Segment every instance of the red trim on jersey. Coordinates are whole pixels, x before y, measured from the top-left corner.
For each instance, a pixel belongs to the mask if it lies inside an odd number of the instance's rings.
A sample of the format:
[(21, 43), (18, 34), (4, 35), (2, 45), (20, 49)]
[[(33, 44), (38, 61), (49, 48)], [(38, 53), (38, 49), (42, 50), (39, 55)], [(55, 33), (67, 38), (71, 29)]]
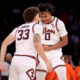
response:
[(36, 63), (36, 65), (37, 67), (40, 62), (37, 58)]
[(55, 17), (54, 17), (51, 23), (55, 20)]
[[(66, 67), (66, 65), (57, 65), (59, 66), (55, 66), (53, 69), (53, 70), (59, 67)], [(48, 72), (46, 70), (38, 69), (36, 69), (36, 71), (44, 72)]]
[(30, 77), (29, 72), (33, 70), (34, 75), (35, 75), (35, 74), (34, 69), (30, 69), (26, 72), (27, 74), (30, 79), (30, 80), (35, 80), (35, 76), (34, 77), (34, 79), (31, 79), (31, 75)]
[[(61, 66), (65, 67), (67, 65), (58, 65), (54, 67), (53, 70), (57, 68), (58, 67), (63, 67)], [(63, 55), (62, 57), (61, 55), (60, 59), (65, 63)]]
[(58, 25), (57, 27), (58, 19), (57, 17), (56, 22), (56, 28), (59, 33)]
[(39, 23), (35, 23), (34, 25), (33, 23), (32, 30), (33, 34), (34, 32), (34, 26)]
[(48, 72), (46, 70), (38, 69), (36, 69), (36, 71), (44, 72)]
[(53, 70), (59, 67), (66, 67), (66, 65), (59, 65), (55, 67), (54, 66)]
[(36, 65), (37, 67), (40, 62), (38, 58), (38, 53), (37, 56)]

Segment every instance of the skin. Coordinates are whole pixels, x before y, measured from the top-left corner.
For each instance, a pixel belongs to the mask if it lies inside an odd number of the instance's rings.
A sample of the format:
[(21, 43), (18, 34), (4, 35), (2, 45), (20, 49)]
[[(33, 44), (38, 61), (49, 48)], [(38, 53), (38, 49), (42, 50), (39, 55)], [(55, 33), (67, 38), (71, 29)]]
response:
[(35, 34), (34, 37), (34, 46), (39, 55), (42, 57), (46, 64), (48, 71), (48, 72), (52, 72), (52, 66), (50, 65), (48, 60), (44, 52), (44, 51), (43, 47), (41, 43), (41, 39), (39, 38), (41, 38), (39, 34)]
[(40, 16), (41, 20), (44, 24), (48, 24), (52, 22), (52, 20), (51, 13), (47, 11), (45, 12), (40, 12)]

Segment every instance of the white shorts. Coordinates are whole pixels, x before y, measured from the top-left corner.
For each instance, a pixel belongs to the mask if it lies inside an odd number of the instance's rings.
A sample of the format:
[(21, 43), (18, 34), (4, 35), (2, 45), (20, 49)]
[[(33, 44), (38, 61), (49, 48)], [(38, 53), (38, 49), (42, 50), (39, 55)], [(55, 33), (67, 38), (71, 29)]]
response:
[(11, 63), (10, 69), (9, 80), (33, 80), (35, 77), (35, 73), (36, 61), (33, 59), (29, 57), (25, 56), (14, 56)]
[[(59, 66), (65, 66), (64, 58), (62, 56), (58, 56), (53, 58), (48, 58), (53, 68), (53, 69)], [(39, 63), (37, 67), (37, 69), (39, 69), (47, 71), (47, 68), (45, 63), (39, 55), (38, 57)]]
[[(65, 63), (62, 57), (58, 56), (53, 58), (51, 57), (52, 58), (48, 58), (52, 66), (53, 70), (55, 70), (58, 76), (59, 80), (66, 80), (66, 70)], [(41, 57), (39, 57), (39, 61), (40, 61), (37, 67), (37, 71), (36, 69), (37, 73), (36, 71), (37, 75), (36, 73), (37, 79), (38, 80), (45, 80), (45, 78), (47, 71), (46, 73), (47, 69), (46, 64), (44, 62)], [(63, 77), (61, 77), (62, 75), (63, 73)], [(61, 71), (63, 72), (60, 72)]]

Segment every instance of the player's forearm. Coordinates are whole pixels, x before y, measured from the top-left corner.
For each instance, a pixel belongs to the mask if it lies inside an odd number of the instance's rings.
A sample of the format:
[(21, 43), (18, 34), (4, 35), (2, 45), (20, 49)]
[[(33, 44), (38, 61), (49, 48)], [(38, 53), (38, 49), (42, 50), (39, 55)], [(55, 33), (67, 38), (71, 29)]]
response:
[(3, 41), (1, 48), (1, 62), (4, 62), (5, 54), (6, 54), (7, 46), (14, 42), (15, 41), (15, 37), (11, 35), (6, 36), (8, 37)]
[(51, 49), (56, 49), (66, 46), (68, 43), (68, 41), (60, 41), (58, 44), (51, 46)]
[(49, 63), (49, 62), (44, 52), (43, 45), (42, 47), (40, 36), (39, 34), (35, 34), (34, 37), (34, 46), (37, 52), (42, 58), (45, 62), (46, 64)]
[(44, 50), (41, 44), (39, 43), (37, 43), (35, 47), (36, 49), (36, 50), (41, 57), (45, 62), (46, 63), (48, 63), (48, 60), (44, 52)]
[(58, 43), (54, 45), (50, 46), (44, 46), (44, 50), (47, 51), (53, 50), (66, 46), (68, 44), (68, 40), (67, 35), (62, 37), (61, 36), (61, 41)]
[(63, 47), (67, 45), (67, 41), (66, 43), (62, 41), (57, 44), (49, 46), (50, 45), (43, 45), (44, 50), (47, 51), (53, 50)]
[(3, 41), (1, 48), (1, 60), (0, 60), (3, 64), (5, 58), (7, 47), (7, 46)]

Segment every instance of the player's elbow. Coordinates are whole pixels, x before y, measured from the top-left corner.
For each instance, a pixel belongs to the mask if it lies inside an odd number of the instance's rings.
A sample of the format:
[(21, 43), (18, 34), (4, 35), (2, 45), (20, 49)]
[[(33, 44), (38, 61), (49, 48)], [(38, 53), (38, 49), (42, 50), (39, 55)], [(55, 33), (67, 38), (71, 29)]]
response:
[(67, 35), (65, 36), (63, 36), (62, 39), (63, 46), (66, 46), (68, 43), (68, 39)]
[(65, 45), (68, 45), (68, 39), (67, 37)]

